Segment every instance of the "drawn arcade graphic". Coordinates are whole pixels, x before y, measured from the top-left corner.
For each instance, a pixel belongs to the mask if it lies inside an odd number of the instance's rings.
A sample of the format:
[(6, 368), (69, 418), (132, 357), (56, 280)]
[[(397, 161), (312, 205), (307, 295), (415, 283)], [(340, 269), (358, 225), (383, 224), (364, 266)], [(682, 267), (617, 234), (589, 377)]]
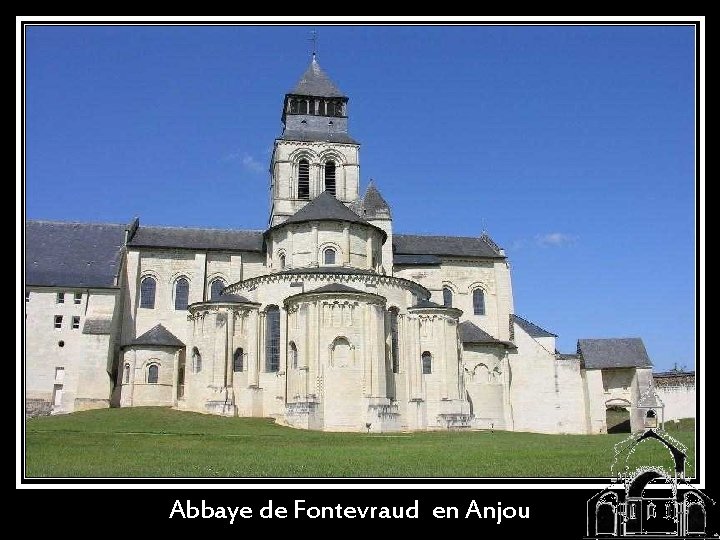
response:
[[(698, 489), (688, 483), (685, 477), (685, 467), (687, 459), (686, 448), (664, 431), (649, 429), (642, 433), (636, 433), (615, 445), (615, 458), (612, 468), (617, 484), (622, 484), (625, 489), (616, 489), (611, 486), (599, 492), (587, 501), (587, 539), (628, 538), (654, 539), (659, 538), (680, 538), (695, 539), (718, 538), (717, 534), (711, 533), (707, 510), (715, 502)], [(665, 446), (672, 456), (674, 472), (670, 474), (663, 467), (643, 466), (631, 470), (629, 459), (641, 443), (647, 441), (656, 441)]]

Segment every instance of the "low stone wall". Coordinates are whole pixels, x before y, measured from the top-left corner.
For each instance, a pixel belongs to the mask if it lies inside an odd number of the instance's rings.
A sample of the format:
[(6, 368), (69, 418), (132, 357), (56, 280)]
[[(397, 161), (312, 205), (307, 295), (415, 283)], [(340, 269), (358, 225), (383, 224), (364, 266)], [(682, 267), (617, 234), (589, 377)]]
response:
[(27, 398), (26, 401), (25, 415), (26, 419), (29, 418), (41, 416), (50, 416), (52, 409), (52, 403), (48, 400), (39, 399), (35, 399)]

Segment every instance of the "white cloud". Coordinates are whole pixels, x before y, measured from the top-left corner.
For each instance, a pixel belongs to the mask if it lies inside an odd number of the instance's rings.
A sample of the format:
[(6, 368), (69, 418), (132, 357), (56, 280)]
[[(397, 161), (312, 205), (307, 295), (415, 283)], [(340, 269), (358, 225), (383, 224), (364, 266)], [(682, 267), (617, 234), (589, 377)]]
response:
[(554, 233), (541, 234), (535, 235), (535, 242), (538, 246), (545, 247), (559, 247), (574, 244), (578, 238), (576, 235), (558, 232), (552, 232)]
[(265, 165), (246, 152), (236, 151), (225, 156), (224, 160), (229, 161), (239, 161), (246, 170), (256, 173), (262, 172), (266, 170)]

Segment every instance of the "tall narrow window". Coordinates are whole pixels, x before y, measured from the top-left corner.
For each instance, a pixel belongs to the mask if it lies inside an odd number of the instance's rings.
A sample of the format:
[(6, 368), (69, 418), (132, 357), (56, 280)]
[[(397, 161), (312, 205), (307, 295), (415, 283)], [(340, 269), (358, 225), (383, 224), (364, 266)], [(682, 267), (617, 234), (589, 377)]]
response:
[(422, 374), (432, 374), (432, 355), (427, 351), (423, 352), (421, 357), (422, 365)]
[(289, 363), (292, 369), (298, 369), (298, 355), (297, 348), (294, 342), (290, 342), (289, 351)]
[(473, 291), (473, 310), (475, 315), (485, 315), (485, 301), (484, 294), (483, 290), (478, 288)]
[(279, 258), (279, 260), (280, 270), (285, 269), (286, 263), (286, 258), (284, 254), (281, 254)]
[(325, 190), (334, 196), (336, 195), (336, 164), (332, 161), (328, 161), (325, 165)]
[(79, 329), (80, 325), (80, 317), (78, 316), (74, 316), (72, 317), (72, 321), (71, 328), (74, 329)]
[(211, 282), (210, 293), (210, 301), (217, 300), (221, 296), (222, 292), (225, 287), (225, 282), (221, 279), (217, 278)]
[(302, 114), (307, 114), (308, 112), (308, 101), (306, 100), (300, 100), (299, 105), (299, 113)]
[(336, 254), (335, 250), (331, 248), (328, 248), (324, 250), (324, 264), (327, 265), (332, 265), (336, 264)]
[(280, 312), (278, 306), (269, 306), (266, 312), (266, 372), (278, 372), (280, 364)]
[(192, 354), (192, 373), (198, 373), (202, 371), (202, 358), (200, 353), (196, 346), (195, 348), (194, 346)]
[(398, 331), (398, 313), (397, 309), (393, 308), (389, 311), (390, 321), (391, 343), (392, 365), (392, 373), (399, 373), (399, 354)]
[(233, 357), (233, 372), (242, 372), (244, 367), (243, 364), (243, 348), (239, 348), (235, 350)]
[(25, 296), (25, 301), (28, 302), (30, 301), (30, 291), (26, 291)]
[(81, 304), (82, 300), (82, 294), (81, 292), (77, 292), (75, 293), (74, 294), (74, 304)]
[(309, 178), (309, 162), (305, 159), (301, 159), (298, 164), (298, 199), (308, 200), (310, 191)]
[(297, 114), (298, 110), (298, 107), (297, 100), (293, 99), (292, 98), (289, 102), (290, 113), (293, 114)]
[(158, 380), (158, 374), (159, 370), (158, 365), (154, 364), (152, 364), (148, 367), (147, 382), (150, 384), (157, 384)]
[(57, 315), (55, 316), (54, 317), (54, 326), (56, 329), (60, 329), (62, 326), (63, 315)]
[(453, 294), (451, 289), (447, 287), (443, 287), (443, 305), (446, 307), (452, 307), (453, 299)]
[(143, 308), (153, 309), (155, 304), (156, 285), (156, 281), (152, 276), (148, 276), (141, 279), (140, 296), (140, 307)]
[(63, 292), (58, 292), (56, 295), (56, 303), (60, 304), (63, 303), (64, 303), (64, 299), (65, 293)]
[(188, 306), (189, 290), (189, 283), (187, 279), (182, 277), (176, 281), (175, 288), (175, 300), (174, 304), (175, 310), (186, 310)]
[(130, 365), (129, 363), (125, 363), (124, 367), (123, 376), (123, 381), (124, 385), (129, 383), (130, 375)]

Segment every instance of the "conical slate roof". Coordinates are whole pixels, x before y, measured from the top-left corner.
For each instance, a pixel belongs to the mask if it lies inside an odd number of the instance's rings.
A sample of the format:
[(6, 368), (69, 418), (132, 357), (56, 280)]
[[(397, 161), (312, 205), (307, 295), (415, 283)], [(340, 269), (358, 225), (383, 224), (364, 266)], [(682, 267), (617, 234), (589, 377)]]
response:
[(295, 87), (290, 93), (298, 95), (324, 97), (345, 97), (343, 93), (339, 89), (330, 79), (324, 71), (320, 67), (314, 55), (312, 62)]
[(287, 219), (284, 223), (294, 223), (321, 220), (335, 220), (356, 223), (368, 224), (367, 221), (360, 217), (327, 191), (325, 191), (293, 215)]
[(165, 328), (162, 324), (158, 324), (140, 336), (134, 339), (129, 345), (144, 345), (161, 346), (176, 347), (180, 348), (186, 345), (173, 334)]
[(364, 195), (362, 205), (363, 216), (366, 218), (390, 218), (391, 216), (390, 208), (388, 204), (382, 196), (372, 180), (371, 180)]
[(341, 284), (333, 283), (305, 292), (312, 293), (363, 293), (363, 291)]

